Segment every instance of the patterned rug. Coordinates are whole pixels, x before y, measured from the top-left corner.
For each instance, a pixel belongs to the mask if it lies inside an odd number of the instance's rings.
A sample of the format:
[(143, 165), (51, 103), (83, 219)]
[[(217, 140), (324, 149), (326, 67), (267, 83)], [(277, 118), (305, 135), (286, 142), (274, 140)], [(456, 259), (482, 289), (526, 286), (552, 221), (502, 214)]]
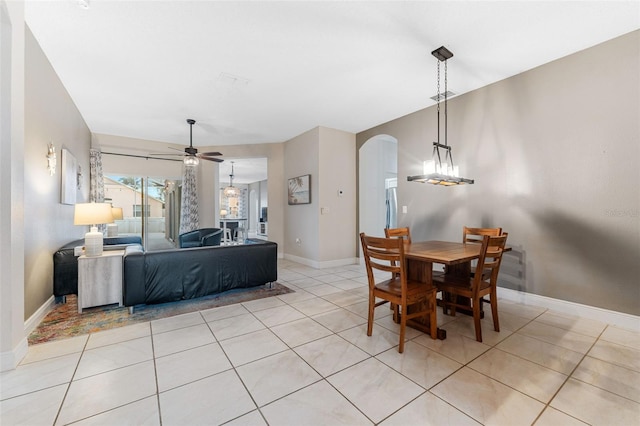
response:
[(47, 314), (43, 320), (28, 337), (28, 344), (32, 345), (120, 327), (177, 315), (192, 312), (284, 294), (294, 292), (289, 288), (276, 282), (270, 289), (267, 285), (252, 288), (231, 290), (220, 294), (189, 300), (185, 300), (161, 304), (136, 306), (133, 314), (129, 314), (128, 308), (114, 305), (83, 309), (83, 313), (78, 313), (76, 295), (68, 295), (65, 303), (56, 304), (53, 310)]

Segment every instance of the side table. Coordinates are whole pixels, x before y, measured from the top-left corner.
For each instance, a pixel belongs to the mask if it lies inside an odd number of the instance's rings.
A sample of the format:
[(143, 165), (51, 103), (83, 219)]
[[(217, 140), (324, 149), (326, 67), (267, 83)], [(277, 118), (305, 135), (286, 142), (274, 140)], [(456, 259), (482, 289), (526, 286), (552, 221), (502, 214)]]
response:
[(78, 312), (82, 314), (82, 309), (91, 307), (117, 303), (122, 307), (123, 263), (124, 250), (110, 250), (104, 251), (102, 255), (89, 257), (83, 255), (78, 258)]

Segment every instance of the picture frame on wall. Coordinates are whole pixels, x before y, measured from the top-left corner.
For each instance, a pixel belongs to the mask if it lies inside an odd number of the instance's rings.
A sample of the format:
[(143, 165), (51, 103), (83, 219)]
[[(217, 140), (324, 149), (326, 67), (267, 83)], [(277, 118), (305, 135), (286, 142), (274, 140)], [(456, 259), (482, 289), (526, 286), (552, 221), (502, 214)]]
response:
[(61, 203), (64, 204), (73, 205), (76, 203), (77, 185), (77, 160), (69, 150), (63, 148), (61, 158)]
[(308, 174), (297, 177), (288, 179), (288, 205), (311, 204), (311, 199), (310, 175)]

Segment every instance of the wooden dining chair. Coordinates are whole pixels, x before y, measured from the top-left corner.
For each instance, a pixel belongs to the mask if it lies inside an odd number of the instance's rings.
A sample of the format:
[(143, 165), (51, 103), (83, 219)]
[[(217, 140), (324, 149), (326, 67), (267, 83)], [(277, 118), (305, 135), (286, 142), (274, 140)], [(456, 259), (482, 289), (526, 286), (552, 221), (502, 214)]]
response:
[[(400, 228), (385, 228), (384, 230), (386, 238), (396, 238), (403, 239), (405, 243), (411, 244), (411, 238), (410, 231), (409, 227), (402, 227)], [(399, 311), (397, 305), (390, 303), (390, 310), (394, 311), (393, 317), (394, 321), (398, 323), (398, 319)]]
[(394, 237), (404, 239), (407, 243), (411, 244), (411, 240), (410, 229), (407, 227), (403, 227), (399, 228), (385, 228), (384, 230), (386, 238), (390, 238)]
[[(428, 318), (430, 325), (430, 333), (432, 338), (437, 338), (436, 297), (436, 286), (407, 279), (406, 263), (403, 240), (398, 238), (388, 238), (370, 237), (361, 232), (360, 236), (366, 267), (369, 286), (369, 301), (367, 335), (372, 335), (375, 308), (386, 303), (392, 303), (400, 308), (400, 338), (398, 350), (401, 354), (404, 350), (405, 331), (407, 320), (418, 317)], [(389, 272), (389, 278), (380, 280), (385, 274), (374, 274), (374, 270)], [(410, 306), (417, 311), (409, 313), (407, 308)], [(376, 303), (376, 298), (384, 299)]]
[(477, 341), (482, 342), (482, 336), (480, 318), (483, 297), (489, 295), (495, 332), (500, 332), (497, 305), (497, 279), (504, 249), (508, 234), (504, 233), (499, 236), (483, 236), (476, 272), (473, 277), (457, 276), (453, 274), (448, 274), (433, 277), (434, 285), (443, 292), (442, 302), (443, 312), (451, 311), (451, 315), (455, 315), (456, 308), (469, 308), (468, 304), (458, 304), (457, 295), (470, 300), (473, 314), (476, 336)]
[(502, 228), (475, 228), (463, 226), (463, 237), (462, 239), (463, 243), (482, 243), (482, 237), (487, 235), (488, 236), (498, 236), (502, 234)]

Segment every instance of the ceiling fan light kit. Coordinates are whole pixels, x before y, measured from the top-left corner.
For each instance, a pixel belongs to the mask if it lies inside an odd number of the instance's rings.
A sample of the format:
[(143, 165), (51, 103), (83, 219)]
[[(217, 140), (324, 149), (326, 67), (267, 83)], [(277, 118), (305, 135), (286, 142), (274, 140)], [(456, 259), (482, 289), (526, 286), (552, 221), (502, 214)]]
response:
[[(222, 162), (225, 160), (217, 158), (223, 154), (219, 152), (209, 152), (199, 153), (197, 149), (193, 147), (193, 125), (197, 122), (193, 119), (188, 119), (186, 120), (190, 127), (190, 137), (189, 146), (184, 149), (184, 154), (173, 154), (163, 153), (149, 154), (152, 155), (157, 155), (182, 156), (184, 165), (190, 167), (194, 167), (198, 165), (200, 159), (217, 162)], [(169, 147), (171, 149), (181, 151), (177, 148)], [(142, 157), (146, 159), (150, 157)]]

